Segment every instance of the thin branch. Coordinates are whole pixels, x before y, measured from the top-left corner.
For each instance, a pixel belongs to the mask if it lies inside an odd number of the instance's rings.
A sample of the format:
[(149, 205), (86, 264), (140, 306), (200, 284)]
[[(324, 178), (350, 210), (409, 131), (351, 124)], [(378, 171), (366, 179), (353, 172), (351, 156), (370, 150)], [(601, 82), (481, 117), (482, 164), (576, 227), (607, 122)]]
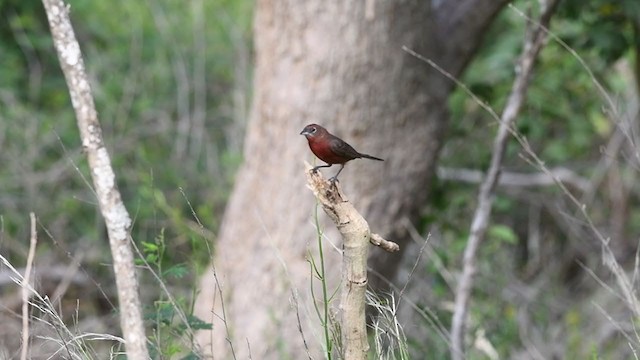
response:
[[(89, 284), (89, 277), (85, 274), (75, 274), (75, 268), (78, 268), (77, 263), (73, 263), (75, 264), (64, 266), (59, 265), (39, 267), (37, 272), (39, 282), (52, 283), (57, 283), (63, 281), (68, 281), (76, 285), (83, 286)], [(3, 269), (0, 273), (0, 287), (6, 286), (9, 284), (13, 283), (13, 277), (10, 271)], [(26, 268), (18, 268), (18, 271), (22, 274), (26, 274)], [(68, 269), (73, 266), (73, 274), (70, 275), (71, 271)]]
[(526, 39), (521, 57), (516, 70), (516, 77), (500, 120), (500, 125), (494, 142), (491, 161), (485, 180), (481, 185), (478, 197), (478, 204), (472, 221), (469, 238), (464, 252), (462, 273), (457, 287), (451, 333), (451, 355), (453, 360), (462, 360), (464, 356), (464, 339), (466, 331), (466, 321), (473, 283), (476, 271), (477, 251), (485, 236), (491, 213), (495, 188), (498, 182), (501, 167), (508, 139), (525, 98), (535, 61), (546, 40), (548, 34), (546, 29), (557, 4), (559, 0), (551, 0), (543, 3), (539, 22), (534, 29), (529, 28), (529, 35)]
[(29, 341), (29, 305), (30, 291), (28, 286), (30, 282), (31, 272), (37, 243), (36, 222), (35, 214), (32, 212), (30, 213), (31, 229), (30, 245), (27, 260), (25, 274), (22, 284), (22, 339), (21, 360), (26, 360), (27, 358)]
[[(301, 336), (306, 353), (309, 360), (314, 360), (311, 355), (310, 351), (303, 329), (300, 316), (300, 310), (299, 299), (298, 295), (297, 290), (292, 288), (291, 290), (292, 298), (293, 305), (295, 306), (295, 310), (298, 330)], [(248, 339), (247, 344), (249, 347)]]
[[(542, 187), (555, 186), (558, 180), (582, 192), (587, 192), (591, 187), (591, 181), (566, 168), (560, 167), (558, 168), (550, 169), (551, 175), (544, 172), (527, 173), (509, 172), (501, 171), (497, 186), (514, 187)], [(438, 178), (443, 180), (464, 182), (477, 184), (483, 181), (484, 175), (483, 171), (472, 169), (456, 168), (438, 167), (437, 172)]]
[[(232, 339), (232, 335), (229, 326), (228, 322), (228, 318), (225, 307), (223, 290), (215, 267), (212, 262), (212, 272), (214, 277), (216, 289), (217, 289), (220, 297), (222, 315), (217, 315), (213, 310), (212, 313), (217, 316), (223, 322), (225, 329), (226, 336), (225, 338), (230, 348), (233, 359), (237, 359)], [(247, 343), (249, 347), (248, 338)]]
[(135, 360), (149, 359), (144, 326), (142, 320), (141, 309), (133, 254), (130, 244), (130, 229), (132, 222), (122, 200), (104, 141), (81, 51), (69, 18), (69, 7), (61, 0), (43, 0), (53, 39), (62, 70), (65, 76), (80, 132), (83, 147), (86, 153), (100, 210), (105, 220), (113, 259), (113, 265), (120, 307), (120, 323), (126, 343), (127, 358)]
[[(414, 274), (421, 259), (425, 249), (428, 244), (431, 237), (431, 233), (428, 233), (421, 246), (415, 261), (408, 275), (404, 285), (400, 291), (399, 294), (397, 303), (399, 304), (401, 302), (410, 281)], [(397, 311), (397, 307), (394, 308), (394, 312)]]

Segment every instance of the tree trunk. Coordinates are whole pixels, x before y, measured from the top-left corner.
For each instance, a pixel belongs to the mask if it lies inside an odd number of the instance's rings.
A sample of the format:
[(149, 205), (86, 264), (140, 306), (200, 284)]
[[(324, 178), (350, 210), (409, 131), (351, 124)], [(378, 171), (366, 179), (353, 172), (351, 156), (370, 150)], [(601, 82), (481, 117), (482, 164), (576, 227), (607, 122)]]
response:
[[(231, 343), (236, 358), (303, 358), (306, 353), (305, 340), (311, 354), (317, 358), (322, 345), (320, 326), (310, 294), (310, 272), (306, 257), (317, 252), (316, 233), (313, 223), (315, 200), (305, 184), (304, 161), (312, 162), (314, 158), (300, 132), (307, 123), (321, 124), (362, 152), (384, 158), (385, 162), (358, 160), (348, 163), (340, 178), (345, 193), (367, 220), (372, 230), (403, 246), (409, 240), (403, 222), (419, 220), (421, 208), (425, 206), (447, 118), (447, 98), (452, 88), (451, 83), (424, 63), (402, 50), (406, 46), (440, 64), (456, 77), (471, 58), (488, 23), (505, 2), (492, 0), (424, 1), (257, 1), (255, 21), (256, 66), (253, 103), (244, 150), (245, 162), (239, 172), (215, 247), (214, 263), (223, 292), (227, 330), (220, 320), (223, 314), (212, 270), (204, 275), (196, 308), (196, 316), (214, 323), (213, 331), (202, 331), (197, 338), (205, 353), (214, 353), (217, 358), (231, 358)], [(336, 289), (340, 276), (340, 257), (329, 241), (340, 247), (338, 234), (331, 222), (320, 213), (319, 217), (325, 231), (325, 261), (330, 272), (330, 289)], [(391, 254), (372, 248), (371, 264), (379, 274), (392, 280), (403, 252)], [(337, 171), (337, 167), (321, 170), (330, 177)]]

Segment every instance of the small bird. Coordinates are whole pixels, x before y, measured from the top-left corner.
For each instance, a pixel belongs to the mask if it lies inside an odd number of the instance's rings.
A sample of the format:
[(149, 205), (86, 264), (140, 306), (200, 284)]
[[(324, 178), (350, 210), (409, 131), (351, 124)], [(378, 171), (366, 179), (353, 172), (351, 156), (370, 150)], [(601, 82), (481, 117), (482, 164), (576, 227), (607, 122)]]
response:
[(337, 181), (337, 177), (343, 169), (346, 162), (359, 158), (366, 158), (381, 161), (385, 160), (369, 155), (360, 153), (347, 143), (341, 139), (328, 132), (325, 128), (316, 124), (309, 124), (301, 131), (300, 135), (304, 135), (308, 142), (309, 147), (316, 157), (317, 157), (328, 164), (314, 167), (312, 171), (316, 172), (319, 168), (330, 167), (334, 164), (342, 165), (336, 175), (329, 179), (332, 182)]

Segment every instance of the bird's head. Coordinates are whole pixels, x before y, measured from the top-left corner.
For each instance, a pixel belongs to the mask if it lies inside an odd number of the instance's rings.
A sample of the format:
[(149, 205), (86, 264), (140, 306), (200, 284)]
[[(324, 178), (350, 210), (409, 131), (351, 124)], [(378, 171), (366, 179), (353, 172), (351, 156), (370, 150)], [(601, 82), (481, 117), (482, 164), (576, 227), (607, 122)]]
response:
[(319, 136), (322, 135), (327, 132), (322, 126), (315, 124), (308, 124), (300, 133), (300, 135), (303, 135), (308, 139), (314, 138)]

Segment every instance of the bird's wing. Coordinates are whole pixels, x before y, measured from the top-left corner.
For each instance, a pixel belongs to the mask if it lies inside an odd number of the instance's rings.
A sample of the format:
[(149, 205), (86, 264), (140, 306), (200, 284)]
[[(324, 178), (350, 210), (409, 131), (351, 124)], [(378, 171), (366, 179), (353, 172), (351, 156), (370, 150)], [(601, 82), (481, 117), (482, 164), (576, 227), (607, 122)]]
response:
[(344, 141), (334, 136), (330, 139), (331, 147), (332, 151), (337, 155), (344, 158), (351, 160), (353, 159), (360, 158), (361, 154), (357, 152), (354, 148)]

